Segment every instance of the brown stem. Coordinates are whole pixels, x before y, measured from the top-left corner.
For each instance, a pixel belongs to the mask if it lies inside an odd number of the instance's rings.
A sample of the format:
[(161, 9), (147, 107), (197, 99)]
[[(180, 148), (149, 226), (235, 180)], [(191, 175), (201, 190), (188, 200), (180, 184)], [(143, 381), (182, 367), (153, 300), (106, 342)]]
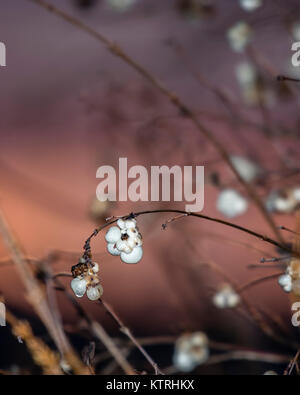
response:
[(158, 374), (163, 375), (162, 371), (160, 370), (158, 366), (139, 342), (134, 336), (129, 328), (125, 326), (123, 322), (122, 321), (109, 304), (102, 300), (100, 300), (100, 302), (105, 309), (117, 324), (118, 325), (121, 332), (126, 335), (139, 350), (144, 356), (153, 368), (155, 372), (156, 376)]
[[(136, 217), (143, 215), (149, 214), (160, 213), (175, 213), (180, 214), (183, 216), (187, 216), (205, 219), (206, 220), (222, 224), (229, 227), (236, 229), (248, 234), (272, 245), (288, 252), (292, 254), (297, 254), (295, 252), (285, 245), (267, 236), (254, 231), (239, 225), (232, 223), (228, 221), (217, 218), (212, 217), (202, 214), (187, 212), (183, 210), (169, 209), (161, 209), (157, 210), (150, 210), (133, 213), (119, 217), (122, 218), (127, 218), (131, 216)], [(86, 243), (89, 244), (91, 239), (97, 236), (100, 231), (105, 228), (116, 222), (118, 218), (114, 217), (110, 221), (94, 230), (94, 231), (87, 240)]]

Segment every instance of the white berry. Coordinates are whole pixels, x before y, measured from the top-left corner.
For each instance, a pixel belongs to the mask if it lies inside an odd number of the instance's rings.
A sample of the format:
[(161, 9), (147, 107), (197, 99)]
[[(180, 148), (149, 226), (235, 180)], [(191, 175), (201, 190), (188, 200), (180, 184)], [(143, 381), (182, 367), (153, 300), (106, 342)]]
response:
[(120, 218), (117, 222), (117, 226), (118, 225), (120, 229), (124, 229), (125, 227), (125, 221), (124, 220)]
[(132, 252), (132, 248), (129, 246), (127, 240), (120, 240), (122, 239), (118, 240), (116, 244), (116, 248), (121, 252), (123, 252), (127, 254), (131, 253)]
[(123, 252), (122, 252), (120, 256), (122, 261), (125, 263), (134, 264), (138, 263), (142, 258), (143, 254), (143, 250), (141, 246), (134, 248), (131, 253), (127, 254)]
[(224, 215), (230, 218), (240, 215), (246, 212), (248, 205), (247, 200), (236, 191), (232, 189), (225, 189), (220, 193), (218, 198), (217, 201), (217, 209)]
[(114, 256), (120, 255), (121, 252), (115, 247), (115, 243), (109, 243), (107, 244), (107, 248), (108, 252), (112, 255), (116, 255)]
[(86, 281), (83, 279), (78, 278), (74, 278), (71, 282), (71, 287), (76, 296), (80, 298), (81, 296), (82, 298), (86, 291), (86, 285), (87, 287)]
[(136, 227), (136, 220), (134, 219), (130, 219), (125, 221), (125, 226), (127, 229), (131, 229)]
[(112, 226), (107, 232), (105, 236), (106, 241), (109, 243), (115, 243), (119, 240), (121, 236), (121, 232), (119, 228), (115, 226)]
[(102, 296), (103, 292), (103, 288), (99, 283), (97, 286), (93, 287), (92, 286), (87, 289), (87, 295), (88, 299), (92, 300), (93, 301), (97, 300)]
[(282, 287), (285, 292), (291, 292), (292, 288), (292, 279), (290, 275), (288, 274), (283, 274), (278, 278), (278, 282), (281, 287)]

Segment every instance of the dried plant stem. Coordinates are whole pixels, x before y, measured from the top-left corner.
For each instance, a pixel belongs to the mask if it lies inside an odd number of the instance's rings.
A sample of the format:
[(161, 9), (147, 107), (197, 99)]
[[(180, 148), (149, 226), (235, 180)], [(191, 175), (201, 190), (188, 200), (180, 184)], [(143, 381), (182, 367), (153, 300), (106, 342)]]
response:
[(19, 337), (24, 341), (27, 347), (30, 352), (35, 363), (42, 368), (44, 374), (51, 375), (61, 375), (62, 371), (59, 365), (59, 355), (53, 352), (43, 341), (36, 337), (34, 335), (30, 326), (28, 322), (19, 320), (10, 312), (6, 310), (6, 318), (7, 322), (11, 325), (13, 334), (18, 338)]
[(116, 346), (114, 342), (104, 329), (98, 322), (94, 321), (92, 321), (91, 325), (91, 329), (94, 334), (98, 337), (110, 352), (118, 364), (124, 371), (126, 374), (130, 375), (134, 375), (135, 373), (133, 369), (126, 359)]
[(284, 375), (291, 375), (292, 371), (296, 365), (297, 373), (299, 373), (299, 370), (298, 361), (300, 353), (300, 349), (299, 349), (294, 357), (290, 360), (289, 364), (284, 372)]
[[(64, 292), (73, 305), (76, 309), (78, 313), (87, 323), (90, 329), (95, 336), (97, 338), (101, 341), (113, 357), (117, 363), (123, 370), (126, 374), (130, 375), (134, 375), (135, 371), (111, 338), (104, 329), (101, 324), (93, 320), (88, 314), (80, 305), (74, 296), (69, 292), (66, 289), (58, 280), (58, 277), (62, 276), (66, 276), (66, 273), (58, 273), (52, 278), (58, 286), (57, 290)], [(67, 277), (72, 277), (69, 273)]]
[[(150, 364), (153, 368), (156, 374), (163, 374), (157, 365), (135, 337), (134, 336), (129, 328), (124, 325), (124, 324), (117, 314), (116, 314), (111, 306), (103, 300), (101, 298), (100, 303), (105, 309), (117, 324), (121, 332), (126, 335), (145, 357)], [(60, 272), (53, 275), (54, 280), (60, 277), (72, 277), (71, 273)], [(59, 283), (60, 288), (67, 293), (64, 287)], [(90, 326), (92, 322), (91, 319), (87, 319)], [(85, 315), (81, 309), (80, 315)]]
[(17, 243), (9, 226), (4, 217), (2, 211), (0, 211), (0, 233), (8, 250), (23, 281), (27, 291), (28, 299), (45, 326), (48, 330), (62, 356), (69, 362), (75, 373), (79, 374), (83, 374), (87, 373), (87, 370), (72, 349), (68, 341), (62, 328), (56, 324), (44, 294), (33, 274), (29, 265), (25, 258), (21, 248)]
[(139, 342), (133, 335), (131, 331), (128, 327), (126, 327), (122, 321), (109, 304), (102, 300), (100, 302), (119, 327), (120, 331), (127, 336), (138, 349), (144, 356), (149, 363), (153, 368), (156, 375), (158, 374), (162, 375), (163, 374), (161, 370), (160, 370), (158, 366)]
[(268, 280), (276, 279), (283, 273), (281, 272), (259, 278), (257, 279), (255, 279), (237, 288), (237, 290), (236, 290), (239, 294), (258, 284), (259, 284)]
[(133, 59), (116, 44), (81, 21), (73, 17), (56, 7), (43, 0), (28, 0), (35, 3), (63, 19), (72, 25), (80, 29), (96, 39), (106, 46), (109, 51), (121, 59), (133, 68), (142, 76), (168, 98), (169, 100), (181, 113), (192, 121), (199, 132), (203, 134), (207, 139), (215, 148), (235, 175), (238, 180), (243, 186), (269, 225), (277, 239), (283, 244), (283, 239), (271, 215), (269, 214), (253, 186), (245, 181), (232, 163), (230, 156), (226, 149), (216, 136), (203, 125), (199, 120), (196, 115), (175, 93), (171, 91), (145, 68)]
[(280, 226), (279, 229), (286, 231), (295, 235), (300, 236), (300, 233), (290, 229), (284, 226)]

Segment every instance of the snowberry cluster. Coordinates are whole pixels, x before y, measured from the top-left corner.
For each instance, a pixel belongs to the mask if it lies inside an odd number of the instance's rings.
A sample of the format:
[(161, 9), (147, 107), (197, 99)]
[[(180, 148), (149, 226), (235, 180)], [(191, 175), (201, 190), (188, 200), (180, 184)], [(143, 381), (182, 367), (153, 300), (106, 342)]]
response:
[(300, 296), (300, 264), (299, 259), (293, 258), (290, 262), (287, 268), (285, 273), (278, 278), (278, 282), (285, 292), (290, 293), (288, 292), (293, 292), (296, 296)]
[(293, 187), (295, 188), (290, 188), (277, 190), (273, 190), (267, 198), (266, 203), (266, 207), (269, 211), (278, 213), (289, 214), (296, 210), (300, 205), (300, 187)]
[(126, 220), (120, 219), (117, 222), (117, 226), (112, 226), (107, 232), (105, 238), (107, 242), (107, 249), (110, 254), (115, 255), (120, 255), (121, 260), (126, 263), (138, 263), (141, 259), (143, 255), (142, 243), (142, 237), (138, 229), (135, 218), (131, 218)]
[(286, 273), (285, 273), (278, 278), (278, 282), (280, 286), (281, 286), (284, 291), (288, 293), (291, 292), (292, 288), (292, 278), (290, 274)]
[(183, 372), (190, 372), (195, 369), (196, 366), (202, 364), (206, 362), (209, 356), (208, 337), (202, 332), (194, 332), (196, 333), (182, 335), (175, 343), (175, 351), (173, 359), (174, 364), (177, 369)]
[(78, 264), (72, 267), (72, 274), (74, 278), (71, 283), (71, 287), (75, 294), (79, 298), (83, 297), (86, 292), (88, 299), (95, 301), (99, 299), (103, 293), (103, 289), (100, 283), (100, 280), (97, 274), (99, 270), (99, 265), (96, 263), (88, 263), (85, 258), (81, 258)]
[(236, 307), (239, 303), (240, 301), (240, 297), (232, 287), (230, 284), (223, 284), (213, 298), (213, 304), (218, 308), (223, 309), (228, 308), (232, 308)]

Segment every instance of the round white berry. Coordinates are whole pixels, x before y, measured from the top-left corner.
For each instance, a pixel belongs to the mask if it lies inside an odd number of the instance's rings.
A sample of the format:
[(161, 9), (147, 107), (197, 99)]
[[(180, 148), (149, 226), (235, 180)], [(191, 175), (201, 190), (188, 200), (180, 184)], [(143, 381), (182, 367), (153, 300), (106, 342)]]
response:
[(290, 275), (288, 274), (283, 274), (278, 278), (278, 282), (281, 287), (282, 287), (285, 292), (291, 292), (292, 288), (292, 279)]
[(224, 215), (230, 218), (243, 214), (247, 210), (248, 206), (248, 204), (247, 200), (236, 191), (232, 189), (225, 189), (220, 193), (218, 198), (217, 201), (217, 209)]
[(128, 229), (135, 228), (136, 226), (136, 220), (134, 219), (129, 219), (125, 221), (125, 227)]
[(127, 241), (128, 240), (119, 240), (116, 244), (116, 248), (121, 252), (123, 252), (127, 254), (131, 253), (132, 252), (132, 248), (129, 245)]
[(93, 262), (93, 266), (92, 270), (94, 273), (98, 273), (99, 271), (99, 264), (95, 262)]
[(102, 296), (103, 292), (103, 288), (99, 283), (98, 285), (94, 287), (92, 286), (87, 289), (87, 295), (88, 299), (92, 300), (93, 301), (97, 300)]
[(86, 291), (86, 287), (87, 285), (85, 279), (75, 278), (71, 281), (71, 287), (76, 296), (80, 298), (81, 296), (82, 298)]
[(127, 254), (123, 252), (122, 252), (120, 256), (122, 261), (125, 263), (134, 264), (138, 263), (142, 258), (143, 254), (143, 250), (141, 246), (134, 248), (131, 253)]
[(124, 220), (120, 218), (119, 220), (118, 218), (117, 225), (118, 225), (120, 229), (124, 229), (125, 227), (125, 221)]
[(121, 232), (119, 228), (115, 226), (112, 226), (107, 232), (105, 236), (106, 241), (109, 243), (115, 243), (119, 240), (121, 236)]
[(240, 156), (236, 155), (232, 155), (230, 159), (232, 164), (243, 180), (247, 182), (250, 182), (256, 179), (260, 174), (261, 173), (261, 169), (254, 163), (247, 158)]
[(193, 371), (196, 366), (196, 364), (193, 359), (188, 352), (175, 352), (173, 359), (173, 362), (176, 368), (180, 371), (185, 372), (189, 372)]
[(114, 256), (120, 255), (121, 252), (115, 247), (115, 243), (109, 243), (107, 244), (107, 248), (108, 252), (112, 255), (116, 255)]

